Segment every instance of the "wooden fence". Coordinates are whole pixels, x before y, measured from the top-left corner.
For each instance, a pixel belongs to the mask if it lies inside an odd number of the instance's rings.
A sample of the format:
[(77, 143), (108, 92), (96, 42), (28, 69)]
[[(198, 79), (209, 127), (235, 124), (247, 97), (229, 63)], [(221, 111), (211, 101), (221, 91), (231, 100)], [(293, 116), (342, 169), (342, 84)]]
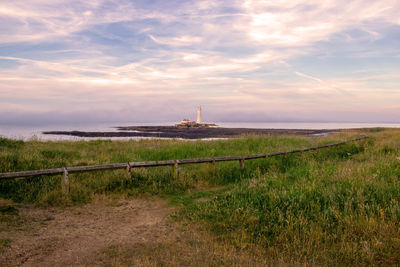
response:
[(104, 164), (100, 165), (82, 166), (67, 167), (48, 169), (14, 172), (4, 173), (0, 173), (0, 180), (45, 175), (54, 175), (63, 174), (64, 188), (65, 193), (68, 193), (69, 189), (68, 173), (80, 172), (104, 170), (115, 169), (126, 169), (129, 174), (132, 168), (141, 167), (173, 166), (174, 175), (178, 176), (178, 165), (183, 164), (212, 163), (215, 167), (215, 162), (222, 161), (234, 161), (238, 160), (241, 168), (243, 169), (245, 160), (257, 159), (262, 158), (267, 158), (275, 156), (308, 151), (337, 146), (347, 143), (357, 141), (368, 138), (368, 136), (361, 137), (341, 142), (327, 144), (318, 146), (292, 150), (244, 156), (227, 156), (219, 157), (199, 158), (175, 160), (147, 161), (143, 161), (119, 163)]

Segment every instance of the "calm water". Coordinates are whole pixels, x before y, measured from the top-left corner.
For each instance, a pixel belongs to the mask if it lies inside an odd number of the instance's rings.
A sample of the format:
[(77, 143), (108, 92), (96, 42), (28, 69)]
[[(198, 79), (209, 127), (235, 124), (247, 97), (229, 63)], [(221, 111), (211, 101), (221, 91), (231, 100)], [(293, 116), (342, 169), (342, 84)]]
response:
[[(69, 136), (51, 135), (46, 135), (42, 134), (43, 131), (58, 130), (73, 131), (71, 130), (88, 131), (117, 131), (115, 127), (118, 126), (141, 125), (173, 125), (175, 122), (165, 122), (163, 123), (157, 122), (155, 123), (117, 123), (116, 125), (100, 123), (94, 124), (57, 125), (37, 126), (0, 125), (0, 136), (8, 138), (27, 140), (31, 139), (48, 140), (77, 140), (100, 139), (145, 139), (149, 137), (130, 137), (102, 138), (98, 137), (94, 138), (86, 138)], [(283, 123), (275, 122), (258, 123), (236, 122), (219, 122), (218, 125), (222, 127), (239, 128), (254, 128), (277, 129), (337, 129), (360, 128), (387, 127), (396, 128), (400, 128), (400, 124), (376, 123), (309, 123), (287, 122)]]

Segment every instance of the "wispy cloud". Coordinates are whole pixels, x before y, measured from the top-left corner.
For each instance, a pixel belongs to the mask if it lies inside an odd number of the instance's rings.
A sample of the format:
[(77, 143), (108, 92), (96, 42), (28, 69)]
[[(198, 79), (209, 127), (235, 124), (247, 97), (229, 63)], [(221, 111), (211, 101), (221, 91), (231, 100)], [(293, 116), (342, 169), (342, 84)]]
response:
[(324, 82), (320, 79), (309, 75), (303, 74), (305, 73), (297, 72), (296, 70), (295, 74), (298, 76), (306, 78), (311, 80), (316, 81), (320, 83)]

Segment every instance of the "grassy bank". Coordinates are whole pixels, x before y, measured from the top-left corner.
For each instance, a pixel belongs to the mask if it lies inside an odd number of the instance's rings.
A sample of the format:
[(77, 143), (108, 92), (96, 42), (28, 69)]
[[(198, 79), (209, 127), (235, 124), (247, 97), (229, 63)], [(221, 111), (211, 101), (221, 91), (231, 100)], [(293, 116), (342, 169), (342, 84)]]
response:
[[(219, 242), (232, 245), (241, 250), (251, 248), (259, 249), (264, 257), (274, 262), (282, 262), (326, 264), (374, 264), (393, 265), (400, 264), (400, 186), (400, 131), (377, 129), (368, 133), (371, 137), (368, 141), (347, 144), (339, 147), (311, 152), (247, 161), (245, 169), (241, 170), (237, 162), (217, 163), (215, 173), (210, 164), (186, 165), (181, 167), (179, 178), (174, 178), (169, 167), (146, 168), (134, 169), (132, 180), (123, 170), (70, 174), (71, 192), (67, 197), (62, 194), (60, 176), (4, 181), (0, 182), (0, 197), (17, 202), (34, 203), (40, 205), (71, 205), (89, 202), (95, 195), (126, 196), (157, 195), (165, 196), (173, 203), (182, 207), (176, 218), (200, 227), (216, 236)], [(209, 141), (148, 140), (136, 141), (44, 142), (31, 141), (25, 142), (0, 139), (0, 172), (129, 161), (178, 159), (199, 157), (254, 154), (306, 147), (349, 139), (358, 133), (342, 133), (323, 137), (314, 138), (300, 137), (265, 137), (249, 136), (237, 139)]]
[[(48, 142), (32, 141), (26, 142), (0, 139), (0, 172), (8, 172), (73, 166), (136, 161), (162, 160), (231, 155), (245, 155), (277, 151), (312, 146), (346, 139), (344, 135), (326, 138), (274, 137), (249, 136), (244, 138), (227, 140), (203, 141), (157, 140), (125, 141), (112, 141), (108, 140)], [(259, 160), (247, 161), (245, 171), (240, 170), (237, 162), (217, 163), (217, 171), (213, 174), (210, 164), (186, 165), (180, 167), (180, 174), (178, 179), (173, 178), (171, 167), (135, 168), (132, 173), (133, 179), (127, 176), (124, 170), (81, 173), (70, 174), (71, 194), (66, 197), (62, 194), (61, 181), (61, 176), (42, 176), (20, 180), (13, 180), (3, 181), (0, 185), (0, 197), (11, 199), (15, 201), (48, 205), (58, 205), (86, 203), (96, 194), (113, 194), (136, 195), (145, 193), (150, 194), (180, 194), (187, 191), (219, 185), (227, 185), (251, 176), (261, 170), (266, 170), (281, 160), (272, 158), (268, 160)], [(346, 146), (354, 148), (355, 144), (350, 144)]]
[(264, 248), (265, 257), (281, 262), (306, 263), (337, 265), (341, 264), (352, 265), (399, 265), (400, 258), (400, 130), (387, 130), (377, 133), (372, 133), (372, 140), (362, 145), (351, 145), (329, 151), (296, 155), (276, 160), (270, 164), (267, 172), (261, 171), (237, 182), (228, 190), (215, 193), (186, 195), (177, 199), (185, 207), (180, 215), (194, 222), (202, 222), (206, 229), (212, 232), (225, 242), (232, 243), (240, 249), (256, 244)]

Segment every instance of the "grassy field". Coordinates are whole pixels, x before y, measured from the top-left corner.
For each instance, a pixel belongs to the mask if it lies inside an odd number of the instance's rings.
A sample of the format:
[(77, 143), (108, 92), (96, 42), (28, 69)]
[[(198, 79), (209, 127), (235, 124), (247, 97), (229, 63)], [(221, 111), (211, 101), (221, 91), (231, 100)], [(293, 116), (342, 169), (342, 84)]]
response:
[[(180, 209), (173, 216), (177, 220), (211, 234), (218, 243), (235, 247), (239, 251), (254, 249), (261, 252), (261, 256), (271, 262), (345, 265), (400, 265), (400, 131), (393, 129), (374, 129), (367, 132), (370, 137), (367, 141), (351, 143), (338, 147), (310, 152), (246, 161), (245, 170), (240, 170), (238, 162), (217, 163), (215, 172), (210, 164), (185, 165), (181, 167), (179, 177), (174, 179), (170, 167), (143, 168), (135, 169), (130, 178), (123, 170), (70, 174), (71, 187), (69, 196), (62, 195), (61, 176), (45, 176), (28, 179), (4, 181), (0, 182), (0, 198), (17, 203), (33, 203), (40, 206), (66, 206), (81, 205), (89, 202), (98, 195), (105, 195), (112, 198), (156, 195), (164, 197)], [(160, 160), (231, 155), (244, 155), (271, 152), (306, 147), (340, 141), (359, 136), (359, 132), (352, 131), (323, 137), (263, 136), (246, 136), (239, 139), (207, 141), (152, 140), (132, 141), (26, 142), (0, 139), (0, 172), (5, 172), (57, 167), (146, 160)], [(12, 204), (0, 207), (4, 218), (15, 211)], [(10, 240), (1, 240), (0, 246), (5, 247), (9, 245)]]

